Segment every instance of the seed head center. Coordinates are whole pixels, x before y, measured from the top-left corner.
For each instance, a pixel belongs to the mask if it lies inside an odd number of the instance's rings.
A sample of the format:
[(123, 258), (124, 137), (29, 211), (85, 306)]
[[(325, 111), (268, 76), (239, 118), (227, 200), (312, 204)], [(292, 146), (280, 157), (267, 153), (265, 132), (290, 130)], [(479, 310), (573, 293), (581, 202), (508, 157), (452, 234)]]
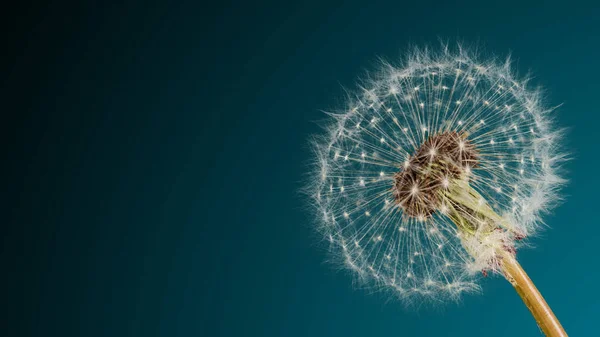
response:
[(448, 131), (432, 135), (422, 143), (409, 159), (399, 166), (400, 170), (394, 175), (393, 190), (395, 201), (404, 211), (407, 216), (419, 219), (430, 217), (434, 212), (443, 208), (441, 192), (449, 188), (452, 180), (461, 178), (469, 173), (471, 169), (478, 166), (479, 160), (479, 153), (475, 146), (468, 140), (466, 132)]

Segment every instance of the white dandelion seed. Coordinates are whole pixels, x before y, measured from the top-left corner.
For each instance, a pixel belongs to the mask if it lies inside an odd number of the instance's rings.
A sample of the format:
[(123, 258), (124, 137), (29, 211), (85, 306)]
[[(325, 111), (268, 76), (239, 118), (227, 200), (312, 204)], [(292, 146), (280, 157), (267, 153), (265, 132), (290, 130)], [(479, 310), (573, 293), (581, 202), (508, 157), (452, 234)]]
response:
[[(322, 232), (333, 237), (333, 245), (339, 247), (344, 242), (355, 242), (344, 249), (331, 249), (340, 256), (340, 261), (353, 261), (351, 267), (362, 280), (375, 287), (389, 290), (408, 302), (418, 299), (457, 299), (462, 293), (479, 291), (478, 278), (492, 271), (503, 275), (517, 287), (519, 266), (513, 255), (521, 240), (535, 235), (542, 223), (540, 215), (554, 205), (563, 180), (559, 178), (560, 164), (566, 155), (560, 152), (561, 131), (553, 128), (548, 108), (542, 105), (539, 90), (529, 90), (524, 79), (516, 78), (508, 63), (480, 59), (462, 48), (456, 53), (445, 47), (443, 52), (436, 54), (428, 50), (414, 50), (400, 66), (385, 64), (379, 76), (366, 82), (367, 93), (349, 97), (348, 106), (357, 108), (343, 110), (340, 114), (331, 113), (332, 119), (324, 136), (315, 136), (313, 144), (316, 155), (314, 177), (307, 188), (318, 211), (334, 215), (334, 220), (319, 221)], [(329, 188), (340, 178), (361, 182), (342, 192), (338, 188)], [(347, 154), (348, 160), (336, 160), (340, 153)], [(361, 123), (373, 125), (368, 129), (355, 127)], [(360, 151), (377, 153), (376, 157)]]

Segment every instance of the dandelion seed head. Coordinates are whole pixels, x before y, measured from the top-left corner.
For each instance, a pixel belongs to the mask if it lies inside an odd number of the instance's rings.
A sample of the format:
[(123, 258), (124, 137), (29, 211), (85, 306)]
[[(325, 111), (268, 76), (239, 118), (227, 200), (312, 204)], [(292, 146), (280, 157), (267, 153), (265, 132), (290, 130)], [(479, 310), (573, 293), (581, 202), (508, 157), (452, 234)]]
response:
[[(366, 89), (348, 97), (347, 106), (332, 114), (324, 133), (313, 138), (314, 170), (307, 189), (318, 217), (319, 229), (332, 246), (331, 252), (366, 285), (389, 290), (408, 302), (424, 299), (458, 299), (462, 293), (478, 291), (478, 280), (482, 270), (498, 270), (498, 249), (514, 249), (525, 234), (530, 239), (541, 227), (543, 213), (551, 209), (559, 198), (559, 190), (564, 181), (560, 176), (560, 165), (565, 156), (561, 151), (561, 131), (555, 129), (539, 90), (528, 88), (526, 79), (518, 78), (506, 63), (480, 57), (464, 48), (444, 48), (439, 54), (430, 50), (414, 50), (398, 64), (384, 64), (381, 70), (360, 85)], [(462, 184), (467, 184), (472, 191), (473, 209), (499, 215), (491, 218), (473, 220), (474, 227), (469, 231), (461, 230), (451, 218), (457, 207), (447, 196)]]

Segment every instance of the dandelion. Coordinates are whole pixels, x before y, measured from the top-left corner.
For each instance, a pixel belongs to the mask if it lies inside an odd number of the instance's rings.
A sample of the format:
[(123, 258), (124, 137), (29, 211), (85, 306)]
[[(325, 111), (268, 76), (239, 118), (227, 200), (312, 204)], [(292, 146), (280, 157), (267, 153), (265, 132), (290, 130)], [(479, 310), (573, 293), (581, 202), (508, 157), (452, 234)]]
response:
[(549, 336), (567, 336), (559, 322), (516, 259), (516, 252), (526, 238), (534, 237), (542, 224), (541, 216), (554, 205), (563, 181), (559, 176), (560, 164), (565, 155), (560, 150), (561, 131), (554, 128), (549, 113), (553, 110), (543, 106), (539, 90), (528, 89), (526, 79), (518, 78), (511, 69), (510, 62), (499, 62), (495, 59), (484, 60), (462, 48), (457, 52), (444, 47), (440, 53), (415, 49), (399, 66), (384, 64), (378, 75), (363, 82), (361, 90), (350, 97), (344, 110), (331, 114), (324, 135), (314, 137), (315, 168), (308, 189), (318, 213), (319, 228), (326, 237), (332, 237), (331, 243), (334, 254), (365, 283), (380, 289), (386, 289), (408, 303), (459, 298), (461, 294), (479, 291), (478, 279), (489, 274), (500, 274), (513, 285), (532, 313), (541, 329)]

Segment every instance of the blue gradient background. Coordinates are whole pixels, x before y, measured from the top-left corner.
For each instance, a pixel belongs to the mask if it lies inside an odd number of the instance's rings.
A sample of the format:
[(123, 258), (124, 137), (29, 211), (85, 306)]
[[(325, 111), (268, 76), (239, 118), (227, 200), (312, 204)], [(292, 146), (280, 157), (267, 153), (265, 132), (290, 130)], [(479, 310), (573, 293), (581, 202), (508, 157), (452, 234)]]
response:
[(568, 3), (415, 1), (382, 3), (375, 1), (289, 4), (223, 2), (219, 6), (167, 1), (109, 4), (97, 2), (51, 3), (21, 3), (22, 8), (8, 8), (2, 30), (7, 33), (0, 91), (3, 104), (3, 225), (1, 248), (3, 315), (2, 336), (469, 336), (540, 336), (540, 331), (510, 284), (496, 277), (483, 280), (484, 295), (464, 297), (464, 302), (416, 312), (405, 310), (400, 303), (353, 288), (350, 276), (329, 266), (298, 191), (309, 156), (306, 138), (319, 130), (314, 122), (325, 117), (319, 110), (337, 107), (343, 97), (342, 85), (352, 87), (357, 76), (374, 65), (378, 56), (395, 59), (411, 44), (437, 46), (438, 37), (482, 45), (487, 53), (505, 55), (512, 50), (519, 72), (533, 71), (535, 83), (545, 85), (551, 105), (564, 104), (557, 112), (558, 123), (571, 129), (566, 146), (573, 151), (565, 203), (546, 219), (550, 229), (534, 242), (536, 249), (522, 251), (519, 258), (571, 336), (598, 336), (600, 309), (598, 247), (600, 228), (598, 218), (598, 153), (600, 29), (599, 5)]

